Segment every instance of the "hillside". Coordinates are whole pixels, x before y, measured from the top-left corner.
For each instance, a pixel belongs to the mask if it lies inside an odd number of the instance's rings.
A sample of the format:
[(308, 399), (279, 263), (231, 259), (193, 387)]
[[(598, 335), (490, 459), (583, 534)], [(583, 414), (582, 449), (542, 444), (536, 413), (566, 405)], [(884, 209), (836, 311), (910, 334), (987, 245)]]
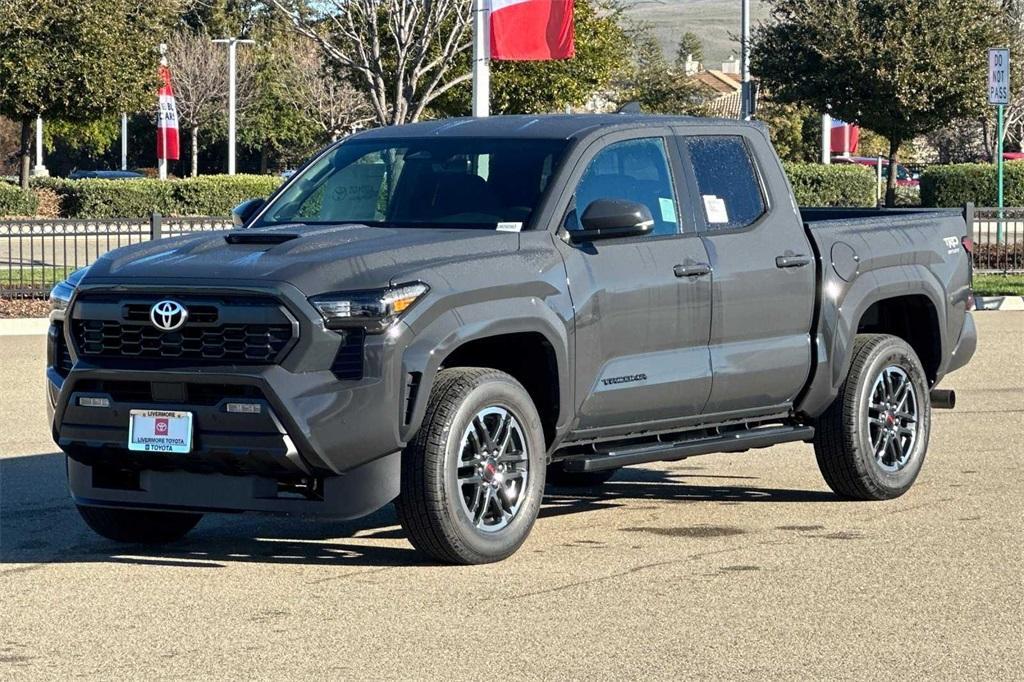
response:
[[(680, 33), (691, 31), (703, 39), (707, 64), (713, 67), (728, 58), (730, 54), (739, 50), (738, 37), (740, 29), (740, 0), (626, 0), (623, 4), (628, 6), (626, 15), (636, 20), (649, 23), (667, 55), (673, 58)], [(759, 0), (752, 0), (752, 27), (768, 16), (767, 5)]]

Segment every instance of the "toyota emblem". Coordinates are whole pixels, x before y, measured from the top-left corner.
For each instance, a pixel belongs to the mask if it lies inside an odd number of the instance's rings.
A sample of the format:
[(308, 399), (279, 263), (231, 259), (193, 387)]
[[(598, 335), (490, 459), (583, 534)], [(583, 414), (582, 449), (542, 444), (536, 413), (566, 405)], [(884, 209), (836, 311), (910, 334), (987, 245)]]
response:
[(150, 312), (150, 318), (152, 323), (156, 328), (166, 332), (172, 332), (182, 327), (188, 319), (188, 313), (186, 308), (176, 301), (170, 300), (163, 300), (153, 305)]

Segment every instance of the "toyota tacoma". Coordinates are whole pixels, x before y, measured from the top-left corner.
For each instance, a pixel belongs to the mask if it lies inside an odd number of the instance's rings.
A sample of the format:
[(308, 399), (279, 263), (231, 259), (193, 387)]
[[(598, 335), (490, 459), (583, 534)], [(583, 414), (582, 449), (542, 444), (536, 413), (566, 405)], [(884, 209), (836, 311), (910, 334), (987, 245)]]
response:
[(968, 363), (977, 345), (972, 309), (970, 241), (962, 211), (799, 208), (763, 125), (732, 121), (637, 115), (554, 115), (442, 120), (361, 132), (320, 152), (268, 199), (253, 199), (235, 208), (236, 229), (146, 242), (107, 253), (54, 288), (46, 374), (53, 438), (66, 455), (70, 492), (86, 523), (102, 536), (132, 543), (179, 539), (209, 512), (313, 513), (340, 518), (361, 517), (392, 502), (413, 546), (443, 562), (480, 563), (506, 558), (522, 544), (538, 516), (545, 485), (600, 485), (620, 467), (799, 441), (811, 443), (824, 480), (840, 498), (883, 501), (906, 493), (922, 468), (931, 432), (931, 408), (953, 406), (954, 392), (936, 388), (946, 374)]

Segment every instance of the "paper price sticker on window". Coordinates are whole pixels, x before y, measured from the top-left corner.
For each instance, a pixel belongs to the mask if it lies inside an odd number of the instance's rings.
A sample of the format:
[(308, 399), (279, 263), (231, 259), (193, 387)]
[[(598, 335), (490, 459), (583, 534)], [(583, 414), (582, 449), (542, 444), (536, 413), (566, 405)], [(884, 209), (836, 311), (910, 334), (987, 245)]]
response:
[(710, 224), (717, 224), (728, 223), (729, 221), (725, 200), (715, 195), (702, 195), (707, 222)]

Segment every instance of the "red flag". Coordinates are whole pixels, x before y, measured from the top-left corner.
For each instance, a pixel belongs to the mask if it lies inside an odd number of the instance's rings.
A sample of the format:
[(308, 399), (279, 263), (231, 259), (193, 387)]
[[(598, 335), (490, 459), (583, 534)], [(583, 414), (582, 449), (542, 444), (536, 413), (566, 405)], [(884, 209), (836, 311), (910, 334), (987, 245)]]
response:
[(490, 58), (497, 60), (514, 60), (518, 61), (566, 59), (574, 56), (573, 0), (491, 0), (490, 27)]
[(159, 105), (157, 120), (157, 159), (179, 160), (178, 120), (169, 67), (162, 64), (159, 68), (159, 75), (162, 83), (158, 91)]

